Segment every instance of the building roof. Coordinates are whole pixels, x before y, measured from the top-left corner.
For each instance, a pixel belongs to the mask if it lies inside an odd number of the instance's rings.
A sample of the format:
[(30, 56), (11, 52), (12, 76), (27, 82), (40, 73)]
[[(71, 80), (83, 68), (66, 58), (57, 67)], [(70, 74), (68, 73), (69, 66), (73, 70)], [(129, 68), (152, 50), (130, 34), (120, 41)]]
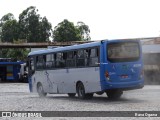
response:
[(160, 44), (145, 44), (147, 45), (142, 45), (142, 52), (145, 53), (160, 53)]

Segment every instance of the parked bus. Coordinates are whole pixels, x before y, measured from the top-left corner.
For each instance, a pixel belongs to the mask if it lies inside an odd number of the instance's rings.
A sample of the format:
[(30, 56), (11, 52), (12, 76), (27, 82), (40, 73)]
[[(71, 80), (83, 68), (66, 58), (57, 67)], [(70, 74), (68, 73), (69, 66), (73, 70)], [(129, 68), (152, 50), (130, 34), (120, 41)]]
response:
[(120, 98), (124, 90), (129, 90), (142, 88), (144, 85), (143, 74), (142, 51), (140, 43), (138, 40), (104, 40), (100, 41), (64, 47), (60, 47), (52, 49), (43, 50), (31, 52), (28, 56), (29, 62), (29, 87), (31, 92), (38, 92), (40, 97), (55, 93), (64, 94), (68, 94), (69, 97), (73, 97), (77, 94), (80, 99), (92, 98), (94, 93), (101, 94), (105, 92), (109, 98)]
[[(21, 67), (25, 65), (25, 63), (20, 61), (15, 61), (10, 58), (0, 58), (0, 82), (24, 82), (28, 81), (27, 79), (27, 75), (28, 74), (24, 73), (24, 68), (26, 67)], [(24, 79), (25, 77), (25, 81)]]

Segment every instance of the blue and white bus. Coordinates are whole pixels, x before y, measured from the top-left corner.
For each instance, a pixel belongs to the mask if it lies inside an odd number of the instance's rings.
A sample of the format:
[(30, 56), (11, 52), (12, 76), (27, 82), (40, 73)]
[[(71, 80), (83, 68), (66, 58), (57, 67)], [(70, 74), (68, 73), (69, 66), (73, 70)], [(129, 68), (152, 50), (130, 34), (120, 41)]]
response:
[(39, 96), (46, 96), (48, 92), (48, 94), (68, 94), (69, 97), (74, 97), (77, 93), (79, 98), (84, 99), (88, 98), (92, 98), (94, 93), (101, 94), (105, 92), (109, 98), (119, 98), (122, 94), (124, 90), (129, 90), (142, 88), (144, 85), (143, 74), (142, 51), (140, 43), (138, 40), (104, 40), (100, 41), (64, 47), (60, 47), (52, 49), (43, 50), (31, 52), (28, 56), (29, 62), (29, 87), (31, 92), (38, 92)]

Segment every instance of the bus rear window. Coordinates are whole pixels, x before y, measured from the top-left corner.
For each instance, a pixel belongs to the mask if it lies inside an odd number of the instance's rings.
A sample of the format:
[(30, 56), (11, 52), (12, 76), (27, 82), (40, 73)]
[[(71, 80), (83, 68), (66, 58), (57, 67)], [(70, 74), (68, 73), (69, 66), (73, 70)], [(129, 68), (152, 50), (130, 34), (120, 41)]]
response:
[(108, 53), (107, 57), (110, 62), (129, 62), (138, 60), (140, 56), (140, 51), (138, 42), (122, 42), (118, 43), (111, 43), (107, 45), (107, 53)]

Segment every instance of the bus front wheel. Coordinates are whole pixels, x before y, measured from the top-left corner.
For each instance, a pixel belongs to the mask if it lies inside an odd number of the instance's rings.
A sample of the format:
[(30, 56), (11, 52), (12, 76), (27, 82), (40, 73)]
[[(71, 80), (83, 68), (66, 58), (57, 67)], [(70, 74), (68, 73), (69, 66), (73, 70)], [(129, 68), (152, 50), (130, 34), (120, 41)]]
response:
[(46, 92), (45, 94), (43, 87), (41, 83), (38, 83), (37, 86), (37, 91), (40, 97), (44, 97), (48, 94)]
[(106, 93), (109, 99), (119, 99), (123, 93), (123, 91), (119, 90), (107, 90)]
[(86, 95), (85, 90), (83, 83), (81, 82), (79, 82), (77, 86), (77, 93), (79, 98), (82, 99), (91, 99), (93, 97), (93, 93), (87, 93)]

